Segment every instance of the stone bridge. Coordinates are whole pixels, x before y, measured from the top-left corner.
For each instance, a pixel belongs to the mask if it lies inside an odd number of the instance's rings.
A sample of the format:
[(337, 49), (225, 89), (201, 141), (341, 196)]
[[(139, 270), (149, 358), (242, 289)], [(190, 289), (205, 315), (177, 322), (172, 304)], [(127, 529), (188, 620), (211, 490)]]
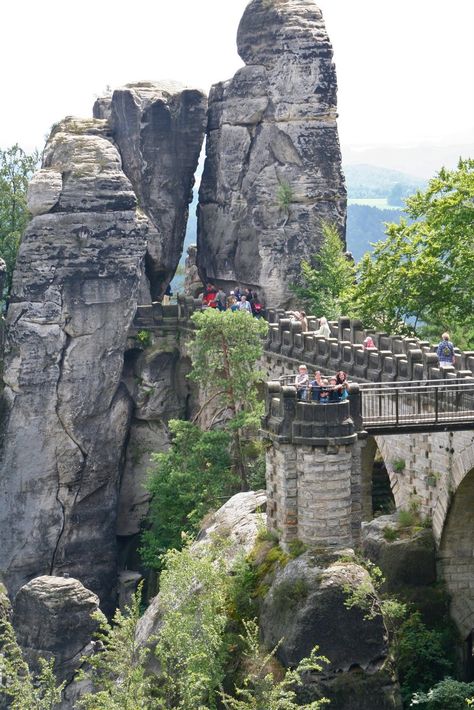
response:
[[(268, 509), (270, 525), (279, 530), (284, 543), (296, 537), (307, 543), (330, 546), (358, 546), (361, 521), (372, 518), (372, 471), (377, 450), (384, 459), (397, 509), (416, 506), (422, 515), (431, 518), (438, 551), (438, 571), (452, 597), (452, 615), (463, 637), (467, 639), (474, 627), (474, 421), (469, 412), (462, 424), (462, 431), (456, 431), (456, 424), (443, 423), (441, 427), (427, 426), (409, 434), (402, 426), (395, 426), (387, 433), (371, 433), (360, 418), (366, 383), (379, 383), (383, 386), (401, 387), (405, 383), (429, 383), (441, 390), (460, 384), (464, 388), (474, 382), (474, 352), (456, 351), (455, 366), (440, 369), (433, 346), (417, 339), (392, 336), (365, 329), (359, 321), (346, 318), (330, 323), (331, 337), (327, 339), (313, 335), (319, 324), (316, 318), (309, 317), (309, 332), (302, 333), (301, 325), (281, 310), (268, 309), (269, 332), (264, 347), (263, 364), (268, 376), (267, 411), (261, 431), (271, 443), (267, 456)], [(328, 374), (343, 368), (355, 384), (349, 401), (333, 405), (309, 405), (297, 402), (294, 388), (281, 385), (278, 378), (295, 373), (300, 363)], [(139, 307), (131, 336), (141, 329), (191, 334), (189, 316), (200, 307), (200, 301), (180, 297), (178, 304), (164, 307), (159, 304)], [(373, 351), (364, 350), (363, 339), (370, 333), (378, 349)]]

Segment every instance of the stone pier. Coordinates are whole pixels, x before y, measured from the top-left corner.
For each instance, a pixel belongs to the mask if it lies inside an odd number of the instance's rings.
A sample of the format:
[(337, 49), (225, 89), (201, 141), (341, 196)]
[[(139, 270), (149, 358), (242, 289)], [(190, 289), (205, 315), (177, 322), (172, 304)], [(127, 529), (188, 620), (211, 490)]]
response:
[(359, 438), (356, 430), (358, 395), (356, 387), (350, 400), (334, 404), (298, 403), (294, 386), (283, 386), (278, 382), (270, 382), (267, 387), (267, 411), (262, 423), (262, 433), (269, 443), (267, 454), (267, 485), (268, 493), (267, 516), (270, 529), (277, 531), (284, 546), (296, 539), (311, 546), (334, 548), (355, 547), (359, 541), (361, 518), (361, 449), (365, 442)]

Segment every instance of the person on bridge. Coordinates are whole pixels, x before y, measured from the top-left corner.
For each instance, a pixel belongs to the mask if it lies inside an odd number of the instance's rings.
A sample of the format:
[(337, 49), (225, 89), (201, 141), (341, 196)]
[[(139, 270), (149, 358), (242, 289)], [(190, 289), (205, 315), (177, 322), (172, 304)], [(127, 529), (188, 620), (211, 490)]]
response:
[(450, 366), (455, 364), (455, 359), (454, 346), (450, 339), (450, 335), (446, 332), (442, 334), (442, 341), (438, 344), (436, 353), (439, 361), (439, 365), (441, 368)]
[(252, 314), (252, 310), (251, 305), (244, 294), (243, 296), (242, 294), (239, 305), (239, 310), (247, 311), (251, 316)]
[(349, 397), (347, 375), (344, 371), (341, 370), (336, 373), (336, 381), (340, 394), (340, 402), (346, 399)]
[(377, 349), (375, 344), (371, 336), (367, 336), (363, 341), (364, 349), (369, 350), (375, 350)]
[(307, 401), (308, 397), (309, 385), (309, 376), (308, 371), (306, 365), (301, 364), (298, 369), (298, 373), (295, 378), (295, 384), (297, 392), (297, 399), (301, 401)]
[(313, 334), (316, 336), (320, 336), (326, 338), (330, 338), (331, 333), (330, 332), (330, 328), (326, 317), (322, 316), (320, 319), (320, 326)]

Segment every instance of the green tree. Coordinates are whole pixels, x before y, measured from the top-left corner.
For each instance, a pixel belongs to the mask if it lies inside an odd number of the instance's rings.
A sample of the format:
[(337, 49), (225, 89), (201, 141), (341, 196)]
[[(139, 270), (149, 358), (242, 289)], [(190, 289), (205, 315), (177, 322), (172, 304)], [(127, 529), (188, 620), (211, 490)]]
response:
[(273, 649), (271, 653), (263, 654), (259, 642), (259, 631), (257, 622), (253, 620), (244, 622), (245, 635), (240, 636), (245, 648), (244, 656), (245, 666), (248, 670), (240, 687), (236, 688), (234, 692), (234, 697), (225, 693), (221, 694), (225, 710), (297, 710), (302, 708), (306, 710), (317, 710), (330, 701), (323, 699), (315, 701), (308, 704), (301, 705), (297, 700), (296, 688), (302, 684), (302, 677), (304, 673), (315, 672), (322, 672), (323, 664), (330, 663), (326, 657), (317, 655), (318, 647), (314, 648), (309, 657), (303, 659), (295, 670), (286, 670), (283, 679), (278, 680), (275, 672), (271, 668), (271, 662), (278, 648)]
[(165, 555), (164, 568), (160, 578), (160, 594), (159, 601), (162, 620), (155, 652), (161, 669), (160, 684), (162, 702), (156, 708), (178, 708), (182, 710), (212, 710), (216, 707), (217, 693), (224, 677), (227, 653), (225, 633), (227, 622), (227, 610), (231, 581), (219, 540), (198, 549), (187, 546), (181, 551), (171, 550)]
[(149, 649), (138, 644), (136, 634), (137, 626), (140, 615), (141, 587), (133, 597), (131, 606), (126, 608), (124, 613), (117, 609), (111, 623), (107, 619), (100, 611), (93, 614), (99, 623), (99, 630), (96, 634), (101, 646), (100, 652), (84, 658), (85, 669), (79, 675), (79, 679), (92, 682), (93, 690), (84, 694), (78, 702), (78, 706), (87, 710), (155, 710), (156, 706), (151, 677), (145, 673), (145, 664)]
[(245, 453), (245, 432), (249, 427), (254, 429), (258, 426), (263, 410), (259, 389), (263, 379), (263, 373), (257, 369), (256, 365), (263, 353), (262, 337), (266, 334), (268, 327), (267, 323), (261, 319), (254, 318), (245, 311), (234, 312), (230, 311), (220, 312), (213, 309), (208, 309), (204, 312), (193, 314), (192, 319), (196, 327), (195, 337), (191, 347), (192, 369), (190, 377), (201, 385), (203, 392), (210, 393), (204, 406), (216, 401), (218, 405), (214, 420), (228, 412), (229, 416), (228, 428), (232, 436), (232, 448), (234, 467), (240, 478), (242, 490), (248, 489), (248, 474)]
[(38, 164), (39, 157), (37, 151), (28, 155), (19, 145), (15, 145), (5, 150), (0, 150), (0, 256), (7, 264), (6, 294), (9, 291), (19, 243), (23, 231), (28, 223), (29, 217), (26, 204), (26, 195), (28, 183)]
[(316, 315), (320, 316), (324, 315), (330, 320), (346, 314), (348, 304), (345, 294), (355, 279), (355, 268), (352, 262), (343, 254), (343, 245), (339, 233), (335, 227), (326, 223), (322, 223), (323, 239), (319, 252), (314, 256), (312, 264), (304, 259), (301, 263), (301, 275), (302, 285), (296, 285), (293, 291), (304, 301), (306, 308)]
[(375, 245), (373, 254), (365, 256), (359, 263), (357, 285), (347, 294), (353, 305), (353, 310), (364, 321), (365, 325), (383, 329), (389, 332), (418, 332), (424, 324), (437, 324), (438, 333), (457, 325), (469, 330), (474, 330), (474, 284), (472, 277), (474, 262), (474, 160), (460, 160), (456, 170), (443, 169), (430, 181), (426, 189), (406, 199), (406, 214), (415, 221), (409, 224), (403, 220), (398, 224), (387, 224), (387, 238)]
[(203, 432), (194, 423), (171, 419), (169, 426), (172, 436), (170, 451), (152, 455), (153, 464), (146, 487), (152, 496), (147, 517), (147, 528), (142, 535), (142, 559), (148, 567), (157, 569), (161, 568), (161, 557), (169, 548), (180, 548), (182, 544), (182, 533), (196, 533), (202, 519), (209, 510), (218, 508), (225, 500), (238, 490), (239, 482), (231, 468), (231, 459), (229, 451), (230, 436), (226, 431), (216, 430)]

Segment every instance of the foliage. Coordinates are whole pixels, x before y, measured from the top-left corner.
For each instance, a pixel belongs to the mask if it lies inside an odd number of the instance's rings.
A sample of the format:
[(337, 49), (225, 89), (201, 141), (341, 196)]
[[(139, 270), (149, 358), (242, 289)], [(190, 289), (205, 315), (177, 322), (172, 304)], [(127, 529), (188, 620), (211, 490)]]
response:
[(294, 193), (292, 188), (289, 183), (283, 181), (279, 183), (277, 191), (277, 203), (281, 210), (286, 214), (286, 218), (283, 226), (285, 226), (289, 218), (291, 204), (294, 199)]
[(474, 683), (468, 683), (457, 681), (448, 677), (438, 683), (426, 693), (415, 693), (411, 702), (410, 707), (416, 707), (420, 710), (465, 710), (468, 705), (472, 704), (469, 697), (474, 691)]
[(452, 637), (447, 629), (429, 629), (423, 622), (419, 612), (413, 612), (402, 624), (397, 635), (395, 654), (403, 698), (407, 703), (415, 691), (427, 691), (437, 682), (453, 671), (453, 660), (451, 656)]
[(249, 668), (240, 687), (235, 688), (234, 697), (223, 692), (222, 700), (226, 710), (295, 710), (303, 708), (303, 710), (317, 710), (329, 701), (325, 699), (302, 705), (296, 702), (296, 695), (295, 688), (301, 684), (304, 673), (311, 672), (321, 672), (324, 664), (330, 662), (325, 657), (317, 655), (318, 647), (314, 648), (309, 657), (303, 659), (295, 670), (287, 670), (282, 680), (277, 680), (275, 671), (271, 669), (270, 664), (275, 655), (278, 647), (274, 649), (270, 654), (262, 655), (259, 643), (258, 625), (254, 619), (244, 622), (245, 634), (240, 637), (245, 647), (246, 666)]
[(404, 459), (395, 459), (392, 463), (393, 469), (394, 471), (399, 473), (405, 470), (406, 467), (406, 463)]
[(235, 468), (239, 475), (242, 489), (248, 489), (248, 472), (244, 448), (245, 430), (249, 427), (253, 428), (253, 433), (259, 424), (263, 409), (258, 387), (263, 382), (263, 373), (256, 368), (256, 364), (263, 352), (262, 337), (266, 334), (268, 327), (267, 323), (261, 319), (254, 318), (245, 311), (234, 312), (230, 311), (220, 312), (211, 308), (203, 312), (193, 314), (192, 319), (196, 327), (195, 337), (191, 347), (191, 354), (193, 367), (189, 377), (199, 383), (204, 390), (210, 394), (206, 404), (217, 399), (220, 406), (213, 419), (228, 411), (231, 417), (227, 427), (232, 432), (233, 444), (232, 449)]
[(140, 344), (144, 347), (148, 347), (151, 344), (152, 340), (152, 336), (150, 331), (146, 330), (139, 330), (136, 336), (135, 337), (139, 344)]
[(388, 525), (384, 527), (383, 532), (383, 536), (386, 541), (391, 542), (392, 542), (399, 538), (399, 531), (398, 529)]
[(8, 618), (6, 610), (2, 608), (0, 618), (0, 641), (2, 649), (0, 656), (0, 695), (8, 696), (8, 707), (12, 710), (54, 710), (61, 699), (65, 683), (57, 684), (54, 672), (54, 659), (47, 661), (43, 659), (39, 659), (40, 672), (36, 675), (31, 672), (24, 658), (20, 647), (17, 642), (13, 628)]
[(152, 455), (153, 464), (146, 487), (152, 496), (147, 517), (146, 528), (142, 534), (142, 558), (148, 567), (159, 569), (161, 565), (160, 556), (171, 547), (180, 548), (182, 543), (182, 533), (196, 533), (203, 517), (209, 510), (219, 508), (222, 502), (238, 490), (238, 480), (231, 470), (231, 459), (229, 451), (230, 436), (228, 432), (219, 430), (203, 432), (191, 422), (172, 420), (168, 423), (172, 438), (170, 451)]
[(325, 315), (328, 319), (338, 318), (348, 308), (344, 295), (355, 279), (355, 269), (353, 263), (345, 257), (340, 236), (336, 228), (330, 224), (322, 223), (323, 239), (319, 252), (314, 256), (313, 263), (303, 260), (301, 264), (302, 285), (296, 285), (292, 288), (298, 296), (302, 298), (307, 309), (319, 316)]
[(16, 144), (5, 150), (0, 150), (0, 256), (6, 262), (7, 268), (6, 294), (0, 294), (0, 297), (6, 295), (10, 289), (12, 276), (21, 235), (27, 224), (29, 219), (26, 203), (26, 195), (28, 183), (38, 163), (39, 157), (36, 150), (33, 154), (28, 154)]
[(358, 267), (358, 281), (346, 296), (353, 303), (353, 309), (366, 325), (389, 332), (416, 333), (423, 324), (437, 324), (439, 334), (454, 324), (469, 330), (474, 330), (473, 304), (474, 300), (474, 285), (471, 277), (474, 265), (474, 160), (460, 160), (457, 170), (442, 170), (430, 181), (426, 189), (406, 199), (406, 213), (414, 221), (410, 224), (404, 220), (397, 224), (387, 224), (387, 239), (376, 244), (372, 255), (365, 254)]
[(161, 694), (163, 699), (155, 708), (178, 708), (184, 710), (213, 710), (216, 706), (216, 693), (223, 680), (226, 657), (225, 633), (230, 580), (219, 545), (215, 543), (198, 550), (186, 546), (182, 551), (170, 550), (165, 557), (165, 568), (160, 577), (160, 607), (162, 615), (162, 624), (155, 652), (161, 668), (162, 676)]
[(399, 628), (408, 611), (406, 604), (392, 597), (382, 597), (381, 589), (385, 581), (381, 569), (368, 560), (360, 560), (368, 573), (368, 577), (355, 588), (350, 586), (344, 588), (346, 596), (344, 603), (347, 608), (360, 607), (365, 613), (364, 619), (370, 620), (381, 615), (388, 638), (392, 641), (396, 641), (396, 635)]
[(131, 607), (126, 607), (125, 613), (116, 610), (111, 624), (100, 611), (93, 614), (99, 623), (98, 639), (102, 650), (89, 657), (83, 658), (87, 668), (81, 672), (79, 677), (92, 683), (93, 691), (85, 693), (78, 702), (78, 706), (87, 710), (152, 710), (156, 707), (151, 678), (145, 674), (145, 661), (150, 649), (144, 647), (140, 647), (136, 640), (136, 629), (140, 614), (141, 587), (132, 599)]

